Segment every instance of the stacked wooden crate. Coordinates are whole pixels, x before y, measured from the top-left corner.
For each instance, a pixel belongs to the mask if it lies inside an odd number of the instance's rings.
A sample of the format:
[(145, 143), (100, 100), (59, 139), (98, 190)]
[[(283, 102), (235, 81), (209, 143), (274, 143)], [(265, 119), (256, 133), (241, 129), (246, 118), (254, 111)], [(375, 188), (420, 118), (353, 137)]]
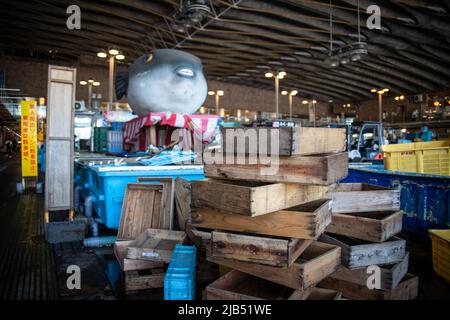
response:
[[(395, 236), (402, 231), (403, 213), (400, 209), (400, 190), (383, 188), (364, 184), (342, 184), (334, 187), (330, 192), (330, 196), (333, 200), (333, 217), (331, 225), (327, 229), (327, 233), (321, 236), (321, 241), (341, 247), (342, 251), (342, 265), (338, 271), (320, 283), (320, 287), (342, 291), (345, 298), (366, 300), (368, 299), (385, 300), (399, 299), (404, 300), (417, 298), (418, 288), (418, 278), (408, 273), (409, 254), (406, 250), (406, 241)], [(376, 278), (378, 274), (373, 266), (379, 267), (379, 280)], [(372, 289), (378, 287), (376, 291)]]
[(125, 194), (117, 238), (118, 239), (114, 245), (114, 252), (122, 271), (122, 286), (126, 294), (132, 292), (164, 287), (165, 271), (170, 260), (176, 244), (184, 243), (186, 236), (185, 232), (179, 231), (173, 231), (173, 213), (174, 183), (172, 179), (162, 178), (139, 178), (137, 184), (128, 184)]
[(317, 284), (338, 269), (341, 258), (341, 247), (316, 241), (331, 222), (331, 200), (327, 199), (328, 187), (348, 174), (348, 155), (342, 152), (345, 148), (345, 131), (338, 129), (291, 128), (280, 130), (278, 174), (264, 174), (270, 164), (250, 164), (245, 161), (249, 154), (239, 154), (238, 150), (224, 150), (229, 157), (231, 152), (235, 164), (217, 164), (205, 165), (205, 174), (210, 179), (192, 182), (191, 198), (192, 206), (187, 231), (194, 241), (206, 248), (208, 260), (234, 270), (205, 288), (205, 299), (336, 299), (341, 295), (333, 290), (315, 289)]

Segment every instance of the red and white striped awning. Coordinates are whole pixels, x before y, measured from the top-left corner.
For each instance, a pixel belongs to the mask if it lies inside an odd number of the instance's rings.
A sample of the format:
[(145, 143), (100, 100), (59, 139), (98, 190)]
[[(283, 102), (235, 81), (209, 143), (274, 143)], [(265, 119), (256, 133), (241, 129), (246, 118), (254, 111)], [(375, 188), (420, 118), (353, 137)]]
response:
[(187, 115), (172, 113), (152, 113), (147, 116), (136, 118), (124, 124), (124, 143), (132, 143), (136, 142), (140, 129), (146, 126), (152, 126), (158, 124), (163, 125), (167, 125), (178, 128), (185, 128), (193, 131), (194, 135), (202, 135), (202, 142), (209, 142), (214, 137), (216, 128), (218, 126), (220, 117), (213, 115)]

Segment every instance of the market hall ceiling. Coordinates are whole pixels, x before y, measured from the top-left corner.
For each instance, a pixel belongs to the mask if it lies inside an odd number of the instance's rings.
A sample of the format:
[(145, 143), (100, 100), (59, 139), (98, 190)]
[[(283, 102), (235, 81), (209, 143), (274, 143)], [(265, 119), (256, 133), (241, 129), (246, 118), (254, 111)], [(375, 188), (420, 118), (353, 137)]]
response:
[[(280, 82), (283, 89), (297, 89), (304, 95), (324, 100), (347, 101), (357, 101), (373, 97), (370, 88), (390, 88), (394, 94), (419, 93), (425, 91), (435, 91), (450, 87), (450, 0), (427, 1), (423, 0), (359, 1), (361, 33), (361, 41), (367, 43), (368, 55), (359, 61), (333, 67), (326, 61), (330, 48), (330, 10), (333, 18), (333, 47), (339, 47), (358, 42), (358, 0), (352, 0), (233, 0), (205, 0), (206, 4), (213, 5), (211, 14), (201, 22), (207, 26), (194, 25), (189, 31), (190, 37), (174, 29), (174, 11), (180, 4), (180, 0), (100, 0), (96, 1), (80, 0), (0, 0), (2, 18), (0, 24), (0, 46), (4, 48), (29, 49), (51, 52), (61, 58), (87, 56), (94, 57), (99, 50), (114, 46), (124, 52), (129, 62), (154, 48), (179, 48), (199, 56), (203, 61), (207, 78), (221, 80), (264, 88), (273, 88), (273, 79), (265, 79), (264, 74), (270, 69), (287, 71), (287, 77)], [(78, 5), (81, 9), (81, 30), (68, 30), (66, 26), (68, 16), (66, 12), (68, 5)], [(381, 10), (381, 30), (369, 30), (365, 24), (369, 16), (365, 10), (372, 5), (378, 5)]]

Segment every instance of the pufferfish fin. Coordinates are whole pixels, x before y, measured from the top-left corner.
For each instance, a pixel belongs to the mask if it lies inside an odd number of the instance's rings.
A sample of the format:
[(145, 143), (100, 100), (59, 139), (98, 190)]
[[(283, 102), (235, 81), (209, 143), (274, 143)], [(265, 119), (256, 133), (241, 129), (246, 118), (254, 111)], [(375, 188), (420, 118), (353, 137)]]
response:
[(128, 86), (129, 82), (129, 76), (128, 71), (127, 73), (117, 74), (115, 80), (115, 89), (117, 98), (119, 101), (122, 97), (127, 95)]

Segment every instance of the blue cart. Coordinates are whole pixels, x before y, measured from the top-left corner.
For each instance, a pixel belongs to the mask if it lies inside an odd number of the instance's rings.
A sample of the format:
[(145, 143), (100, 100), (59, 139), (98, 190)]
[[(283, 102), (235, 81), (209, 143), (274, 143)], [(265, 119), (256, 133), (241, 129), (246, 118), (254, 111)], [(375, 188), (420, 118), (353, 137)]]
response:
[(147, 166), (133, 165), (129, 165), (117, 166), (112, 164), (94, 165), (79, 162), (75, 164), (75, 183), (80, 189), (79, 193), (82, 202), (89, 196), (93, 198), (93, 209), (106, 227), (112, 229), (118, 229), (121, 213), (123, 201), (127, 184), (132, 183), (137, 183), (137, 179), (141, 177), (164, 178), (182, 178), (188, 180), (193, 180), (204, 179), (204, 171), (202, 165)]
[(384, 170), (384, 166), (372, 165), (351, 165), (348, 178), (342, 181), (344, 183), (366, 183), (386, 187), (401, 187), (401, 208), (405, 213), (403, 224), (404, 231), (416, 233), (422, 235), (427, 235), (428, 229), (446, 229), (450, 227), (450, 176), (442, 176), (397, 172)]

